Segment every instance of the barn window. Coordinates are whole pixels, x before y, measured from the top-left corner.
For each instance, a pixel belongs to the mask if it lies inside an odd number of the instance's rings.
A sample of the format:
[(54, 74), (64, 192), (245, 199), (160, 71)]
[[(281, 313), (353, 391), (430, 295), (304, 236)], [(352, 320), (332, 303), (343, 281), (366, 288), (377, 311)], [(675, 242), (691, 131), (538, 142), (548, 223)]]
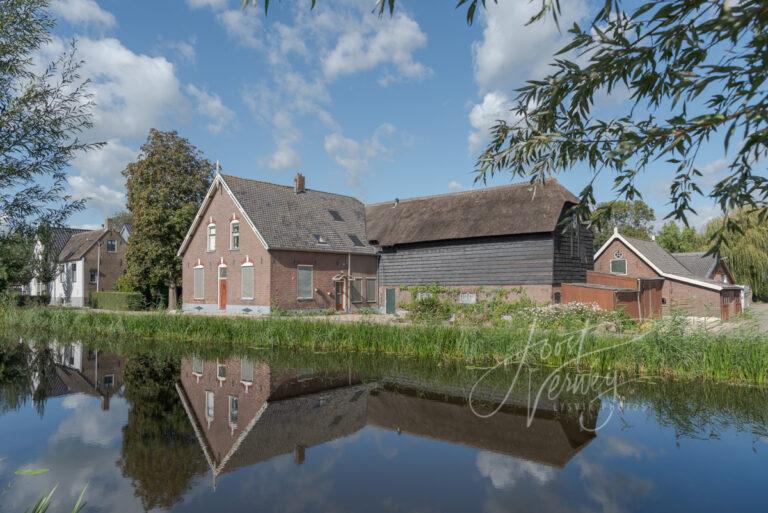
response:
[(351, 303), (358, 303), (362, 302), (362, 280), (358, 279), (353, 279), (355, 280), (350, 280), (351, 290)]
[(194, 267), (193, 299), (204, 299), (204, 267), (202, 266)]
[(192, 362), (192, 370), (193, 374), (200, 376), (202, 376), (203, 372), (203, 361), (202, 359), (197, 357), (193, 357)]
[(473, 293), (465, 292), (459, 294), (459, 303), (464, 304), (475, 304), (477, 301), (477, 295)]
[(306, 265), (299, 265), (297, 269), (297, 299), (313, 299), (313, 267)]
[(241, 381), (247, 383), (253, 383), (253, 372), (254, 368), (252, 360), (245, 358), (241, 360)]
[(626, 259), (613, 259), (610, 263), (610, 270), (612, 274), (616, 274), (627, 275), (627, 263)]
[(241, 295), (242, 299), (254, 299), (254, 267), (252, 263), (245, 263), (241, 268)]

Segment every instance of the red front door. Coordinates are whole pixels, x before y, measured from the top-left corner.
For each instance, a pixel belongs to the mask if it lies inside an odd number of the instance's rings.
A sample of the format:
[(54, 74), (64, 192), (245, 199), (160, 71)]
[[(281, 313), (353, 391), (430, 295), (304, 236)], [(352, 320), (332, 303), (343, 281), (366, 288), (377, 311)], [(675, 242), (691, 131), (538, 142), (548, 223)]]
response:
[(219, 310), (226, 310), (227, 302), (227, 267), (223, 265), (218, 267), (218, 306)]
[(341, 281), (337, 281), (335, 284), (335, 307), (336, 311), (340, 311), (344, 310), (344, 283)]

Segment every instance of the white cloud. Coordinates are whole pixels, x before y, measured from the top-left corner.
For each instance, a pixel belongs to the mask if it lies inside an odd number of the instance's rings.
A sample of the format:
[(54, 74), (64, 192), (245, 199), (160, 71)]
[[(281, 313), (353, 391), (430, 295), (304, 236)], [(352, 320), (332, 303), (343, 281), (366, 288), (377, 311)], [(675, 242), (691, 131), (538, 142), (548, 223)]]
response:
[(77, 199), (88, 199), (88, 205), (97, 209), (103, 218), (123, 209), (125, 205), (124, 183), (122, 173), (128, 163), (135, 159), (137, 155), (137, 151), (122, 144), (117, 140), (111, 140), (103, 147), (77, 156), (72, 163), (72, 168), (80, 174), (70, 176), (68, 179), (73, 197)]
[[(54, 443), (60, 441), (74, 438), (86, 445), (108, 446), (121, 439), (122, 435), (122, 428), (127, 418), (128, 407), (126, 401), (121, 398), (114, 398), (110, 403), (110, 409), (108, 414), (104, 414), (101, 408), (99, 399), (85, 394), (66, 395), (61, 404), (64, 409), (76, 412), (63, 420), (49, 442)], [(83, 422), (83, 418), (88, 418), (89, 422)]]
[[(564, 45), (569, 36), (564, 30), (560, 32), (552, 19), (545, 19), (528, 26), (524, 25), (540, 8), (540, 2), (510, 1), (490, 3), (483, 16), (484, 28), (482, 40), (473, 44), (475, 79), (481, 89), (481, 93), (494, 89), (509, 90), (520, 86), (524, 80), (541, 77), (551, 61), (554, 53)], [(582, 0), (563, 2), (560, 23), (560, 27), (568, 27), (588, 14), (587, 4)]]
[(197, 111), (202, 115), (210, 119), (210, 123), (206, 126), (211, 133), (218, 134), (233, 122), (235, 117), (235, 113), (225, 105), (217, 94), (208, 92), (199, 88), (192, 84), (187, 84), (186, 89), (187, 93), (195, 100)]
[(262, 46), (259, 36), (262, 31), (262, 23), (257, 13), (257, 9), (252, 8), (250, 9), (231, 9), (217, 14), (217, 18), (224, 27), (230, 37), (243, 46), (256, 49)]
[(95, 0), (53, 0), (50, 4), (50, 8), (54, 14), (72, 24), (100, 26), (104, 28), (109, 28), (116, 25), (115, 17), (109, 12), (102, 9)]
[(187, 0), (187, 5), (192, 8), (195, 9), (208, 7), (216, 10), (225, 8), (230, 0)]
[(469, 148), (471, 152), (479, 152), (489, 139), (489, 132), (498, 120), (504, 120), (511, 123), (515, 118), (514, 114), (511, 112), (512, 104), (508, 97), (504, 93), (497, 91), (493, 91), (484, 95), (482, 103), (474, 105), (469, 115), (470, 126), (474, 129), (470, 133), (468, 140)]
[(300, 132), (294, 127), (291, 116), (284, 112), (276, 112), (271, 123), (275, 131), (276, 149), (266, 161), (266, 163), (271, 169), (278, 170), (294, 169), (298, 167), (300, 163), (300, 156), (294, 148), (294, 145), (300, 140), (301, 136)]
[(80, 175), (78, 176), (70, 176), (68, 179), (72, 195), (76, 199), (86, 199), (89, 206), (97, 209), (101, 212), (103, 216), (109, 215), (125, 208), (125, 194), (96, 181), (86, 175)]
[(378, 127), (370, 138), (362, 142), (346, 137), (339, 133), (333, 133), (325, 137), (324, 144), (325, 151), (345, 170), (347, 183), (354, 186), (359, 184), (363, 175), (369, 171), (372, 160), (379, 158), (388, 158), (389, 152), (384, 142), (396, 132), (395, 127), (387, 122)]
[(364, 16), (362, 23), (348, 25), (350, 29), (341, 34), (332, 50), (322, 59), (323, 73), (330, 80), (346, 75), (373, 69), (382, 65), (391, 65), (397, 72), (397, 76), (391, 72), (386, 73), (380, 81), (381, 85), (386, 85), (399, 78), (410, 79), (420, 79), (429, 75), (432, 71), (423, 64), (414, 60), (413, 53), (426, 45), (427, 37), (415, 21), (404, 13), (399, 13), (391, 18), (379, 18), (372, 15)]
[(499, 489), (511, 488), (521, 480), (532, 479), (539, 485), (549, 482), (556, 476), (555, 470), (545, 465), (487, 451), (480, 451), (476, 458), (476, 466), (483, 477), (489, 478), (494, 488)]
[(165, 48), (169, 49), (177, 56), (178, 60), (190, 63), (194, 63), (196, 59), (195, 38), (193, 38), (188, 41), (176, 41), (168, 42), (163, 45)]
[(465, 189), (465, 186), (459, 182), (454, 180), (453, 180), (449, 182), (448, 186), (448, 190), (452, 192), (455, 192), (460, 191)]

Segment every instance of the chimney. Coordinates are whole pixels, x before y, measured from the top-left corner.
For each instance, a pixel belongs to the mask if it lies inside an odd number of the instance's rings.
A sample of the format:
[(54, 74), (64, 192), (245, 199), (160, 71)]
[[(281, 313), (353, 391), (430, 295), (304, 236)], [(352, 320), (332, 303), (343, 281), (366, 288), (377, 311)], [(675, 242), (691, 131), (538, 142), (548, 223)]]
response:
[(300, 445), (296, 445), (294, 449), (294, 462), (296, 465), (300, 465), (304, 463), (305, 459), (305, 447), (304, 447)]
[(299, 173), (297, 173), (294, 179), (294, 185), (295, 193), (300, 193), (305, 192), (305, 178), (303, 174)]
[(111, 230), (113, 227), (113, 219), (111, 218), (107, 218), (106, 221), (106, 230)]

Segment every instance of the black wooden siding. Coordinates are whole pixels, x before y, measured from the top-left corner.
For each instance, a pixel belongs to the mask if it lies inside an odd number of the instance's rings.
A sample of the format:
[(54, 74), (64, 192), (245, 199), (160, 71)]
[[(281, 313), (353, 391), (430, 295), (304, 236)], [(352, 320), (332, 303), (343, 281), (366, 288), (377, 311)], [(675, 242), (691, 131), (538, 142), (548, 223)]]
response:
[(582, 223), (568, 223), (568, 227), (559, 226), (554, 233), (554, 267), (553, 271), (555, 284), (586, 282), (586, 270), (592, 270), (594, 266), (593, 255), (593, 234), (590, 228)]
[(553, 261), (554, 247), (552, 234), (535, 234), (531, 235), (496, 237), (401, 245), (393, 248), (383, 248), (379, 264), (379, 283), (384, 286), (411, 285), (437, 283), (449, 286), (493, 285), (553, 284)]

